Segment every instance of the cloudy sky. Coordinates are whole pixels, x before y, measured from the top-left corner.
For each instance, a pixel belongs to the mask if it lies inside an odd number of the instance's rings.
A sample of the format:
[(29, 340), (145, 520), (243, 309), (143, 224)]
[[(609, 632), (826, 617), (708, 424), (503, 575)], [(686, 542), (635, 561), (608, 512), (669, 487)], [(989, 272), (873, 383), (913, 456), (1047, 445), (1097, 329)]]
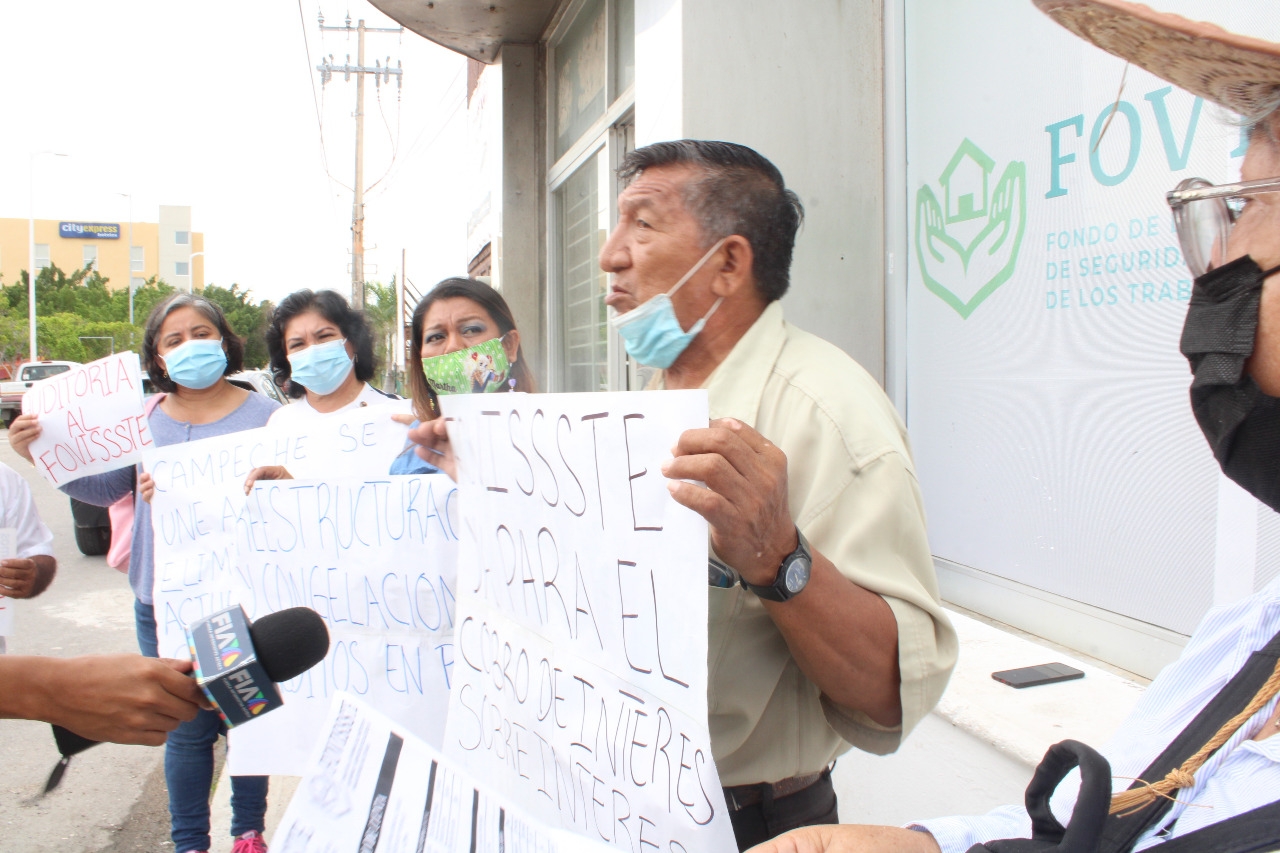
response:
[[(134, 220), (155, 222), (160, 204), (191, 205), (194, 230), (204, 232), (206, 282), (249, 287), (257, 297), (275, 300), (301, 286), (349, 291), (350, 225), (354, 163), (355, 82), (336, 77), (323, 87), (314, 66), (330, 53), (338, 64), (356, 61), (356, 38), (339, 32), (319, 32), (317, 14), (331, 27), (364, 18), (368, 26), (396, 26), (363, 0), (195, 3), (188, 0), (132, 0), (126, 3), (59, 1), (0, 4), (0, 62), (4, 65), (4, 132), (0, 134), (0, 217), (27, 218), (31, 153), (53, 150), (70, 156), (34, 158), (36, 218), (127, 223), (131, 192)], [(366, 82), (365, 152), (367, 279), (388, 282), (406, 249), (408, 278), (422, 291), (439, 279), (465, 270), (465, 231), (468, 208), (462, 171), (466, 131), (465, 60), (407, 31), (366, 36), (366, 64), (389, 57), (404, 66), (404, 88)]]

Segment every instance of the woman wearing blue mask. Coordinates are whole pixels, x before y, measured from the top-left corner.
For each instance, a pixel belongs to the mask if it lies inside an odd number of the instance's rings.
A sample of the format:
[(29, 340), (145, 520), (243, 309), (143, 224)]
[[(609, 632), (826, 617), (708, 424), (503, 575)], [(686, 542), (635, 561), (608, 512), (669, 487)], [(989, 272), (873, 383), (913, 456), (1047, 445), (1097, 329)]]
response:
[[(155, 445), (161, 446), (197, 440), (264, 426), (280, 405), (269, 398), (232, 385), (225, 378), (243, 368), (243, 344), (217, 306), (200, 296), (182, 293), (168, 298), (152, 311), (144, 331), (142, 363), (154, 386), (165, 395), (149, 412), (148, 423)], [(201, 710), (195, 720), (183, 723), (167, 737), (165, 749), (165, 770), (171, 814), (171, 834), (177, 853), (210, 850), (209, 797), (213, 779), (214, 746), (224, 727), (216, 712)], [(129, 579), (135, 595), (135, 622), (140, 650), (148, 656), (158, 657), (156, 622), (153, 605), (154, 545), (149, 499), (155, 488), (149, 473), (138, 473)], [(267, 777), (232, 777), (232, 835), (236, 837), (233, 853), (263, 853), (266, 849), (261, 837), (265, 821)], [(134, 490), (134, 469), (128, 467), (74, 481), (62, 487), (64, 493), (88, 503), (107, 506)], [(10, 445), (30, 461), (29, 444), (41, 431), (35, 416), (21, 416), (10, 431)]]
[[(412, 394), (415, 434), (422, 431), (419, 425), (439, 417), (439, 396), (445, 394), (519, 391), (536, 392), (536, 384), (520, 346), (520, 335), (511, 310), (501, 295), (487, 284), (470, 278), (452, 278), (439, 282), (421, 301), (412, 315), (410, 352), (419, 356), (407, 362), (407, 381)], [(418, 445), (411, 443), (391, 467), (392, 474), (420, 473), (441, 470), (453, 477), (452, 455), (440, 449), (417, 451)]]
[(369, 384), (376, 371), (372, 330), (363, 312), (353, 309), (344, 297), (333, 291), (299, 290), (287, 296), (275, 310), (265, 335), (274, 380), (284, 393), (298, 402), (281, 409), (272, 420), (272, 425), (289, 425), (313, 417), (401, 399), (397, 395), (384, 392)]
[[(372, 330), (364, 314), (351, 308), (346, 299), (336, 292), (304, 289), (286, 296), (274, 311), (265, 335), (274, 382), (295, 402), (279, 409), (269, 422), (273, 426), (299, 427), (308, 420), (371, 405), (399, 404), (393, 411), (406, 412), (409, 405), (397, 395), (382, 391), (369, 383), (376, 371)], [(287, 479), (292, 475), (282, 466), (263, 466), (252, 470), (245, 481), (246, 494), (258, 479)]]

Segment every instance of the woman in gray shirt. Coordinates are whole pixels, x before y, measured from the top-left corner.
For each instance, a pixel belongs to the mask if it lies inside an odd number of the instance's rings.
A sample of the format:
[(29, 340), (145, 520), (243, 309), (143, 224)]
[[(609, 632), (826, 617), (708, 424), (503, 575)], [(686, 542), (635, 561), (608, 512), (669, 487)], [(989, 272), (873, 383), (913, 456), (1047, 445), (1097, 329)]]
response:
[[(262, 427), (280, 404), (230, 384), (225, 377), (243, 369), (243, 344), (216, 305), (197, 295), (177, 294), (156, 306), (146, 324), (141, 361), (155, 387), (166, 393), (158, 405), (150, 408), (148, 421), (153, 440), (158, 447)], [(194, 721), (182, 723), (166, 740), (165, 770), (170, 799), (171, 831), (176, 853), (210, 850), (209, 796), (213, 779), (213, 747), (225, 727), (216, 712), (202, 710)], [(156, 624), (153, 603), (154, 569), (154, 541), (149, 502), (136, 498), (129, 580), (135, 595), (136, 626), (140, 650), (147, 656), (158, 657)], [(232, 776), (232, 835), (236, 837), (232, 853), (266, 853), (263, 838), (268, 776)], [(134, 490), (135, 469), (130, 467), (74, 481), (61, 488), (66, 494), (88, 503), (107, 506)], [(30, 460), (28, 446), (41, 431), (34, 415), (17, 418), (9, 432), (11, 447)], [(149, 474), (136, 476), (139, 496), (154, 489)]]

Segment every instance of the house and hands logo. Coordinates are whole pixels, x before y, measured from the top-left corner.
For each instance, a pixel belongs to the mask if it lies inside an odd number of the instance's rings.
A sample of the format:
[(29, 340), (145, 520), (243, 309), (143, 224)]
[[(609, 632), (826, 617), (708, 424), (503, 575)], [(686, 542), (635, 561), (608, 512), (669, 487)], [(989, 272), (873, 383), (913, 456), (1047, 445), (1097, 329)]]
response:
[(940, 177), (942, 203), (928, 184), (920, 186), (916, 200), (915, 245), (918, 262), (926, 287), (965, 319), (1014, 273), (1026, 225), (1026, 164), (1015, 160), (1005, 167), (993, 190), (989, 186), (997, 163), (967, 138), (961, 142)]

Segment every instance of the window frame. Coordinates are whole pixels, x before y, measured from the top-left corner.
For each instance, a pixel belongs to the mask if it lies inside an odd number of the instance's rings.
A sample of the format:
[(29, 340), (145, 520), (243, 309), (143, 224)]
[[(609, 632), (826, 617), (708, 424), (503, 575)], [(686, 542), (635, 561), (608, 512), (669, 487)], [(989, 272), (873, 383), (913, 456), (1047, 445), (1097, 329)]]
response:
[(82, 245), (82, 268), (88, 267), (91, 263), (93, 269), (97, 270), (100, 262), (99, 248), (96, 244), (90, 243), (86, 243)]
[(34, 243), (34, 265), (37, 274), (44, 269), (52, 266), (51, 257), (51, 244), (47, 244)]
[[(564, 284), (558, 277), (561, 255), (560, 207), (559, 192), (569, 178), (603, 150), (604, 178), (611, 177), (634, 141), (635, 80), (619, 92), (617, 85), (617, 5), (622, 0), (599, 0), (604, 4), (606, 106), (602, 114), (573, 142), (562, 156), (551, 162), (556, 146), (555, 108), (556, 76), (556, 53), (561, 43), (584, 10), (596, 0), (573, 0), (552, 23), (544, 39), (544, 84), (546, 88), (544, 123), (544, 150), (549, 160), (545, 180), (545, 211), (547, 226), (546, 255), (547, 286), (546, 309), (548, 321), (548, 391), (566, 391), (567, 339), (564, 316), (566, 294)], [(606, 365), (607, 391), (625, 390), (632, 386), (631, 372), (620, 337), (610, 329), (606, 332)], [(617, 199), (620, 188), (617, 179), (602, 179), (597, 184), (607, 218), (607, 233), (611, 233), (617, 222)]]

